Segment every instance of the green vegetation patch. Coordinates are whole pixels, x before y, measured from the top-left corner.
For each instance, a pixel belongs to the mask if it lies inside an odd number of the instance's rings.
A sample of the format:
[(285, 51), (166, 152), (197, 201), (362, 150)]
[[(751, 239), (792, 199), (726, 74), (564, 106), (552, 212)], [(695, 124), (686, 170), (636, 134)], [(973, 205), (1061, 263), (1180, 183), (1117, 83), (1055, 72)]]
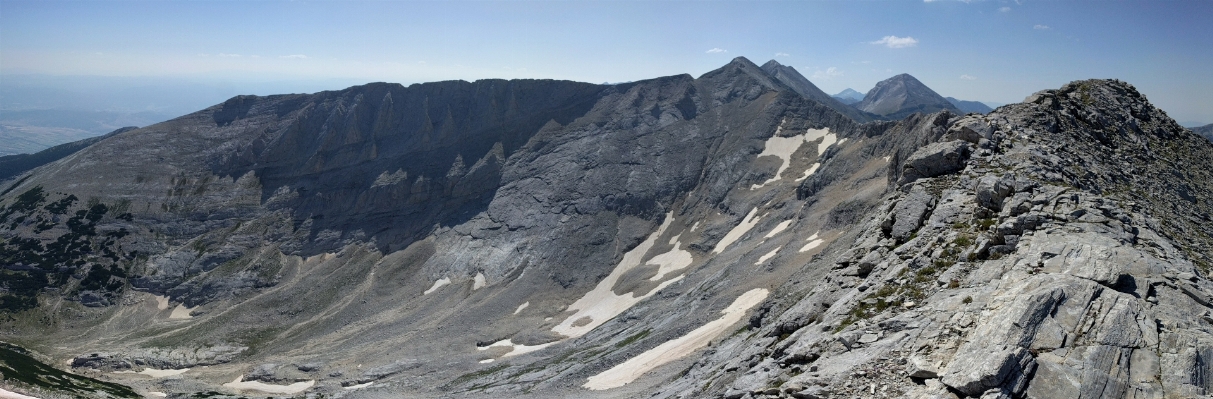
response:
[(630, 344), (647, 336), (651, 333), (651, 329), (647, 329), (638, 333), (628, 337), (615, 344), (615, 347), (621, 348)]
[(127, 386), (99, 380), (62, 371), (39, 361), (32, 356), (24, 349), (11, 344), (0, 342), (0, 371), (5, 381), (14, 381), (30, 386), (82, 398), (112, 397), (125, 398), (141, 398), (142, 396)]

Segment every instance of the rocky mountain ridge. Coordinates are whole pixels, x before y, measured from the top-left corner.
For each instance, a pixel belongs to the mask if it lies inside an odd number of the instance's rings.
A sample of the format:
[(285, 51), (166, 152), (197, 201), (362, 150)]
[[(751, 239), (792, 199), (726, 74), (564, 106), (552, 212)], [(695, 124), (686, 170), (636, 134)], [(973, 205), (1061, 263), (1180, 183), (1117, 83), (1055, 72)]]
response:
[(1210, 124), (1190, 129), (1195, 133), (1212, 141), (1213, 141), (1213, 124)]
[(1207, 395), (1207, 310), (1213, 290), (1206, 279), (1211, 253), (1209, 143), (1177, 125), (1123, 81), (1080, 81), (983, 115), (915, 114), (898, 121), (861, 123), (798, 91), (775, 73), (740, 58), (698, 78), (682, 75), (609, 86), (555, 81), (443, 82), (408, 86), (373, 84), (311, 95), (240, 97), (176, 120), (119, 134), (9, 181), (2, 195), (6, 288), (3, 338), (52, 355), (82, 372), (179, 398), (213, 390), (215, 396), (439, 397), (468, 395), (574, 397), (1150, 397)]
[(991, 112), (993, 109), (981, 102), (977, 101), (971, 101), (959, 100), (952, 97), (945, 97), (945, 99), (963, 113), (978, 113), (985, 114)]

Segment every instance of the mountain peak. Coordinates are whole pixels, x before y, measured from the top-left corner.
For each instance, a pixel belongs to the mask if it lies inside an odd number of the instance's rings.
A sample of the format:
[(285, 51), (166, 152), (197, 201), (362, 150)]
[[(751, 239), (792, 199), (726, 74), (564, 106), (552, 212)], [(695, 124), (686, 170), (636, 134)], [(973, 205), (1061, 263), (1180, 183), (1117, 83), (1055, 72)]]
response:
[(889, 119), (899, 119), (914, 113), (927, 113), (945, 110), (958, 114), (963, 113), (943, 97), (909, 74), (903, 73), (877, 83), (874, 88), (867, 93), (862, 101), (855, 105), (860, 110), (882, 116)]
[(865, 96), (864, 93), (862, 93), (850, 88), (844, 90), (831, 96), (848, 105), (857, 103), (863, 100)]
[(732, 59), (726, 66), (754, 67), (759, 67), (744, 56), (739, 56)]
[(828, 95), (817, 87), (794, 68), (790, 66), (783, 65), (774, 60), (770, 60), (761, 67), (762, 71), (790, 88), (802, 97), (816, 101), (858, 122), (864, 122), (872, 120), (871, 116), (864, 113)]

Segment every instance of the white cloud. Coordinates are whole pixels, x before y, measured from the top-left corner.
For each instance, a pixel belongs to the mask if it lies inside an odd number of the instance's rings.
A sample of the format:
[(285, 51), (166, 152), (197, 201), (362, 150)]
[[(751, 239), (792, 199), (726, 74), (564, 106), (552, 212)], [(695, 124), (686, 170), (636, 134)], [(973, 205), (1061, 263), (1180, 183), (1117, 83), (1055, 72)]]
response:
[(277, 58), (290, 59), (305, 59), (309, 58), (308, 56), (300, 54), (291, 54), (293, 55), (288, 55), (280, 56)]
[(778, 57), (786, 57), (791, 56), (787, 53), (778, 52), (773, 56)]
[(918, 39), (913, 38), (908, 36), (904, 37), (890, 36), (885, 36), (879, 40), (872, 42), (867, 42), (871, 44), (882, 44), (889, 48), (896, 48), (913, 47), (918, 45)]
[(962, 80), (977, 80), (977, 78), (973, 76), (965, 74), (964, 74), (960, 76), (961, 81)]
[(721, 53), (727, 53), (727, 50), (722, 49), (718, 48), (713, 48), (711, 49), (706, 51), (706, 53), (710, 54)]
[(241, 55), (239, 54), (232, 54), (224, 53), (220, 53), (216, 55), (220, 57), (231, 57), (229, 58), (241, 57)]
[(1008, 7), (1002, 7), (998, 9), (998, 11), (1003, 13), (1010, 12), (1012, 8)]
[(844, 75), (844, 73), (835, 67), (830, 67), (825, 70), (816, 70), (812, 76), (812, 79), (825, 80), (829, 80), (834, 78), (839, 77)]
[(1037, 24), (1037, 25), (1034, 26), (1033, 29), (1038, 30), (1048, 30), (1051, 28), (1049, 27), (1050, 26)]

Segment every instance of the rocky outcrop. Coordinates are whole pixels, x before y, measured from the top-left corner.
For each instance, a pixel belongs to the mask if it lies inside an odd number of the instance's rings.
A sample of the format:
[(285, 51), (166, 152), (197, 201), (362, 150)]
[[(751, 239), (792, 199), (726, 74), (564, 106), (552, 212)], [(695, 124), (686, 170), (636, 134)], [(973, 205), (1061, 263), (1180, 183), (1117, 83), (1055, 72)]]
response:
[[(707, 360), (689, 371), (689, 375), (721, 375), (728, 384), (718, 390), (768, 398), (813, 387), (810, 394), (822, 397), (868, 396), (878, 392), (890, 397), (1198, 397), (1212, 392), (1202, 376), (1211, 371), (1201, 359), (1211, 338), (1205, 328), (1213, 285), (1206, 279), (1209, 227), (1168, 223), (1162, 219), (1201, 220), (1211, 203), (1191, 193), (1208, 190), (1212, 180), (1198, 176), (1170, 185), (1139, 180), (1132, 168), (1148, 168), (1157, 173), (1189, 173), (1190, 169), (1167, 165), (1207, 164), (1210, 146), (1149, 106), (1131, 86), (1117, 81), (1081, 81), (978, 118), (970, 116), (952, 121), (942, 140), (959, 139), (980, 144), (960, 170), (913, 180), (886, 200), (886, 205), (861, 228), (863, 232), (826, 273), (815, 274), (822, 283), (795, 291), (784, 312), (774, 303), (762, 330), (778, 331), (777, 339), (749, 341), (746, 347), (724, 342), (712, 359), (745, 359), (733, 374)], [(806, 311), (813, 315), (809, 323), (794, 329), (784, 322)], [(702, 391), (675, 383), (665, 393), (680, 396)], [(867, 273), (854, 273), (847, 265), (871, 264)], [(1133, 185), (1151, 191), (1106, 188)]]
[(933, 143), (916, 151), (903, 163), (903, 169), (899, 182), (904, 184), (922, 178), (934, 177), (959, 171), (964, 168), (966, 160), (970, 153), (969, 144), (963, 141), (949, 141), (951, 142)]

